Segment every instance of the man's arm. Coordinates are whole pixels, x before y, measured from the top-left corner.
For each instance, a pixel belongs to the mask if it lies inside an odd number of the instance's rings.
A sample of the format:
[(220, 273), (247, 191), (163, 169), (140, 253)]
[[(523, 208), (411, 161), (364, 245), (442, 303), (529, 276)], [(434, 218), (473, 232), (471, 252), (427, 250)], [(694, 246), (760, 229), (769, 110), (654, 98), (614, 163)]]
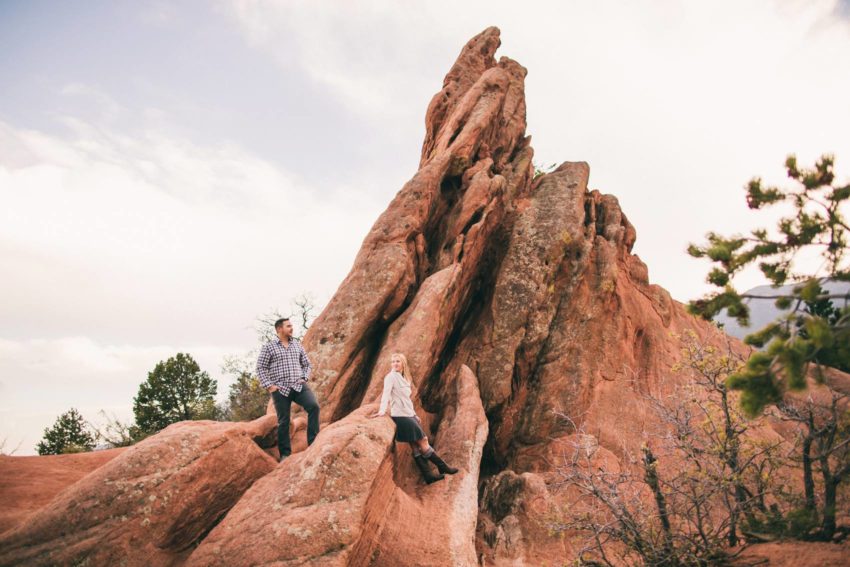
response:
[(258, 358), (256, 369), (260, 384), (264, 389), (268, 389), (272, 385), (268, 369), (271, 358), (271, 353), (267, 344), (262, 346)]
[(312, 371), (312, 367), (306, 352), (303, 347), (304, 346), (299, 344), (300, 348), (300, 362), (302, 369), (303, 375), (303, 380), (308, 381)]

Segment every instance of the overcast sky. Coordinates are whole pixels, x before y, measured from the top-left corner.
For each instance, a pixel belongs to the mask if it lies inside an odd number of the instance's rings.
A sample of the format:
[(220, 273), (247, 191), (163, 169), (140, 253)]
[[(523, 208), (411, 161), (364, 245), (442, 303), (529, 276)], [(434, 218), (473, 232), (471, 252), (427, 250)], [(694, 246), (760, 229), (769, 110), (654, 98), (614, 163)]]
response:
[(183, 350), (220, 381), (222, 395), (228, 382), (219, 369), (223, 357), (255, 347), (254, 319), (273, 309), (289, 312), (291, 297), (308, 290), (323, 304), (346, 275), (367, 229), (417, 167), (427, 105), (465, 42), (490, 24), (502, 28), (502, 54), (527, 67), (528, 126), (538, 162), (589, 161), (591, 187), (617, 196), (638, 233), (635, 251), (649, 266), (650, 278), (684, 302), (705, 292), (705, 265), (686, 256), (685, 247), (711, 230), (738, 232), (761, 221), (745, 209), (742, 186), (754, 175), (782, 183), (784, 156), (794, 151), (805, 165), (826, 151), (836, 154), (839, 179), (850, 177), (850, 4), (847, 0), (715, 2), (425, 2), (205, 1), (153, 2), (0, 0), (0, 439), (30, 455), (43, 430), (72, 405), (94, 422), (102, 409), (127, 418), (138, 385), (157, 362)]

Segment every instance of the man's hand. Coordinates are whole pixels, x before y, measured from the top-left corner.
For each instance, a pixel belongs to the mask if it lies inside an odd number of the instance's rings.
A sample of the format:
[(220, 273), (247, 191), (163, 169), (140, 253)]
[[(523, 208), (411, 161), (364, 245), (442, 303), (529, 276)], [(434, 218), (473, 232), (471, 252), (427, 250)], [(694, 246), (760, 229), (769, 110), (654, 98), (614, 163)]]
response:
[(273, 393), (274, 391), (278, 391), (279, 389), (278, 387), (273, 385), (274, 386), (270, 386), (268, 390), (269, 393)]
[(376, 413), (371, 414), (367, 417), (371, 418), (374, 418), (381, 417), (385, 415), (385, 413), (376, 412)]

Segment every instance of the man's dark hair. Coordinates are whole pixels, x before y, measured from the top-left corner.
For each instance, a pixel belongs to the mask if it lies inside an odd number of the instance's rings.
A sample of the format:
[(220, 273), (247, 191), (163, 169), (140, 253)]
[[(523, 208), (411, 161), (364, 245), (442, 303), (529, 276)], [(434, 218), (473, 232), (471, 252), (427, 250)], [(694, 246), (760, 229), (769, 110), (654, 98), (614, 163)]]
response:
[(282, 326), (284, 322), (289, 321), (288, 317), (284, 318), (281, 318), (276, 320), (274, 324), (275, 329), (277, 330)]

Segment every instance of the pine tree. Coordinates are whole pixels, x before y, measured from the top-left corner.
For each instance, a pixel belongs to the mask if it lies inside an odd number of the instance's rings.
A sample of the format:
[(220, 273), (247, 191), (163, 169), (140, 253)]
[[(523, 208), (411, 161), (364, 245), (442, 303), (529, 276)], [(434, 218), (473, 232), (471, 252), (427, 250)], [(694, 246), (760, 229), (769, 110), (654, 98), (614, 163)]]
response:
[[(850, 359), (850, 293), (828, 293), (823, 286), (825, 280), (850, 281), (850, 266), (846, 260), (850, 239), (850, 222), (844, 216), (843, 208), (850, 197), (850, 184), (839, 186), (834, 183), (833, 156), (823, 155), (812, 169), (799, 168), (794, 155), (786, 159), (787, 175), (799, 186), (787, 189), (764, 186), (759, 178), (752, 179), (746, 187), (748, 207), (755, 210), (779, 204), (790, 205), (793, 214), (779, 219), (776, 232), (771, 234), (765, 229), (755, 229), (747, 236), (737, 235), (726, 237), (713, 233), (707, 235), (708, 243), (701, 246), (691, 244), (687, 251), (693, 257), (709, 259), (714, 265), (706, 280), (719, 289), (688, 305), (691, 312), (709, 320), (724, 309), (743, 325), (747, 325), (749, 312), (745, 299), (758, 297), (775, 299), (777, 308), (790, 312), (744, 339), (748, 344), (765, 349), (753, 354), (741, 371), (729, 377), (728, 386), (742, 391), (741, 405), (751, 415), (756, 415), (767, 405), (779, 402), (787, 389), (796, 390), (805, 388), (807, 375), (823, 380), (822, 365), (848, 369)], [(763, 275), (776, 287), (792, 282), (796, 284), (789, 293), (779, 291), (763, 297), (739, 293), (733, 283), (735, 276), (748, 266), (757, 264)], [(793, 263), (802, 251), (816, 251), (824, 261), (817, 273), (800, 273)]]
[(196, 361), (189, 354), (179, 353), (175, 356), (161, 362), (148, 374), (147, 380), (140, 385), (133, 409), (138, 430), (144, 434), (154, 433), (176, 422), (185, 420), (214, 419), (216, 412), (214, 398), (217, 391), (217, 383), (206, 372), (202, 371)]
[(87, 423), (75, 408), (71, 409), (59, 416), (53, 426), (44, 430), (44, 439), (37, 444), (37, 450), (40, 455), (47, 455), (91, 451), (94, 447), (94, 438), (88, 430)]

